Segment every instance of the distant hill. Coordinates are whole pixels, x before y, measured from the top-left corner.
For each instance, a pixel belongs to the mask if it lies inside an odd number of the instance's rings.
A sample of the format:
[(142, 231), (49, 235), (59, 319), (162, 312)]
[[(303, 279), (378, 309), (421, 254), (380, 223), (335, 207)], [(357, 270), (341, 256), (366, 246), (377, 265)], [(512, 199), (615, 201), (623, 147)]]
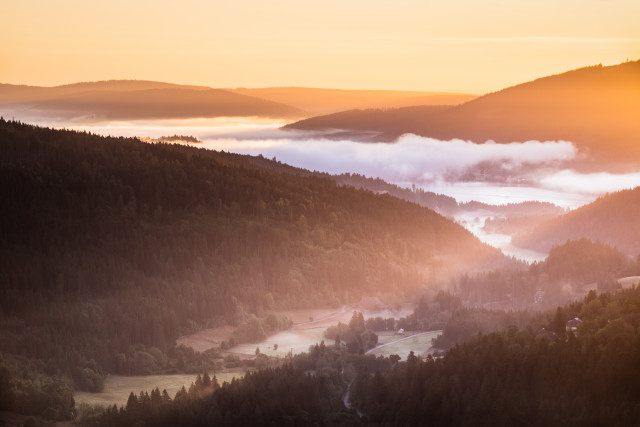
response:
[(279, 103), (223, 90), (197, 86), (176, 85), (167, 83), (146, 81), (114, 80), (109, 81), (82, 83), (53, 87), (39, 87), (10, 85), (4, 84), (0, 85), (0, 113), (5, 116), (30, 117), (47, 117), (61, 119), (89, 118), (94, 119), (160, 119), (183, 118), (205, 118), (225, 116), (254, 116), (280, 118), (299, 118), (308, 115), (300, 109)]
[(416, 106), (393, 109), (359, 109), (340, 112), (306, 119), (286, 125), (282, 129), (331, 132), (337, 130), (362, 133), (371, 132), (377, 133), (371, 140), (377, 141), (390, 142), (406, 133), (420, 134), (420, 129), (424, 121), (438, 116), (453, 107), (443, 105), (430, 105), (426, 106)]
[(532, 140), (571, 140), (588, 155), (593, 162), (610, 162), (632, 164), (640, 162), (640, 119), (640, 60), (612, 66), (591, 66), (539, 79), (485, 95), (458, 106), (443, 108), (416, 107), (384, 111), (377, 110), (349, 111), (328, 116), (311, 118), (285, 126), (290, 129), (315, 130), (339, 129), (377, 131), (383, 140), (391, 141), (405, 132), (445, 140), (456, 138), (482, 143), (488, 140), (504, 143)]
[(541, 251), (548, 251), (552, 246), (562, 244), (568, 240), (576, 240), (582, 238), (587, 238), (614, 246), (627, 254), (635, 257), (640, 255), (640, 222), (638, 214), (640, 210), (640, 186), (636, 188), (606, 195), (587, 205), (561, 216), (543, 223), (528, 233), (514, 236), (512, 241), (516, 246), (531, 248)]
[(381, 108), (395, 108), (422, 105), (458, 105), (473, 99), (478, 95), (442, 92), (403, 91), (383, 90), (351, 90), (293, 87), (274, 87), (272, 88), (257, 88), (253, 89), (243, 88), (230, 89), (232, 92), (256, 97), (297, 107), (314, 115), (329, 114), (352, 109)]

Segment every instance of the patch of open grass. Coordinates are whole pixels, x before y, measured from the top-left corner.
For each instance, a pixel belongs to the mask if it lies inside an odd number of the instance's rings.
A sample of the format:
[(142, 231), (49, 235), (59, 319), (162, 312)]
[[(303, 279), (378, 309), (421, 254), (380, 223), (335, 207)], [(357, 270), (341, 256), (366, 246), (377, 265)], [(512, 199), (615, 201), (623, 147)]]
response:
[[(119, 406), (125, 405), (131, 392), (133, 392), (137, 395), (142, 391), (146, 391), (150, 392), (157, 387), (162, 391), (166, 389), (172, 400), (183, 385), (188, 390), (190, 386), (196, 380), (196, 375), (190, 374), (180, 374), (176, 375), (123, 376), (115, 375), (109, 375), (105, 379), (103, 392), (98, 393), (82, 392), (73, 393), (76, 404), (85, 403), (92, 405), (110, 406), (114, 404)], [(231, 372), (225, 372), (215, 373), (217, 379), (220, 384), (224, 382), (230, 382), (234, 377), (239, 378), (244, 375), (244, 371), (233, 371)], [(213, 376), (212, 372), (208, 373)]]

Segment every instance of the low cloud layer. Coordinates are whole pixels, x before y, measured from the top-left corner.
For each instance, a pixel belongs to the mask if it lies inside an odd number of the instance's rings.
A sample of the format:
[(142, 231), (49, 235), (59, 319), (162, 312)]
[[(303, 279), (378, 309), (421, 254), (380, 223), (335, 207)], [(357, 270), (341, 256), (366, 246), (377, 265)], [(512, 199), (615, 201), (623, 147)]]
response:
[(243, 140), (227, 139), (211, 141), (205, 145), (211, 148), (222, 149), (250, 154), (262, 154), (267, 157), (275, 157), (281, 161), (305, 168), (333, 173), (341, 173), (350, 172), (379, 177), (394, 182), (410, 182), (422, 185), (437, 182), (457, 180), (468, 171), (479, 165), (477, 172), (479, 178), (498, 175), (521, 176), (523, 170), (528, 170), (532, 165), (555, 164), (572, 159), (576, 153), (575, 147), (569, 142), (543, 142), (531, 141), (523, 143), (501, 144), (476, 144), (459, 140), (443, 141), (406, 134), (393, 144), (379, 143), (360, 143), (351, 141), (270, 139), (266, 140)]
[(593, 197), (589, 195), (564, 194), (562, 189), (544, 185), (540, 178), (561, 171), (565, 163), (575, 158), (577, 151), (573, 144), (565, 141), (553, 142), (530, 141), (522, 143), (498, 144), (494, 143), (478, 144), (459, 140), (443, 141), (406, 134), (393, 144), (379, 143), (364, 143), (318, 139), (265, 139), (253, 140), (219, 139), (206, 142), (205, 147), (247, 154), (260, 154), (303, 168), (337, 174), (350, 172), (383, 179), (404, 186), (415, 185), (426, 190), (451, 195), (461, 201), (478, 200), (490, 203), (513, 203), (526, 200), (544, 200), (572, 207), (588, 202)]
[(620, 174), (613, 174), (605, 172), (583, 174), (570, 170), (561, 170), (540, 179), (540, 185), (549, 188), (566, 191), (574, 191), (595, 194), (599, 194), (634, 188), (640, 185), (640, 172), (636, 173)]

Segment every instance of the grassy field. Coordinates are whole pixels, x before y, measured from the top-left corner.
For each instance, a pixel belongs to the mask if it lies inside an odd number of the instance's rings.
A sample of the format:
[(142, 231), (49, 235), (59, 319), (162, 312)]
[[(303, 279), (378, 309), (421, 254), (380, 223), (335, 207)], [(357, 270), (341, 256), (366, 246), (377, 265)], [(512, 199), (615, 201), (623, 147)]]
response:
[[(281, 315), (285, 315), (295, 321), (292, 329), (274, 335), (259, 343), (241, 344), (229, 349), (228, 353), (244, 356), (254, 356), (257, 346), (263, 354), (276, 357), (282, 357), (290, 353), (296, 354), (307, 352), (310, 346), (317, 344), (324, 340), (326, 345), (334, 345), (334, 340), (324, 338), (324, 331), (330, 326), (336, 325), (340, 322), (349, 323), (354, 310), (362, 311), (365, 318), (374, 317), (402, 317), (412, 312), (409, 306), (403, 307), (399, 310), (367, 310), (346, 306), (339, 308), (335, 308), (300, 310), (292, 310), (277, 312)], [(274, 350), (274, 344), (278, 344), (278, 348)]]
[[(173, 398), (178, 390), (184, 385), (188, 389), (191, 383), (195, 381), (196, 375), (190, 374), (182, 374), (178, 375), (160, 375), (138, 376), (128, 376), (110, 375), (106, 377), (104, 385), (104, 391), (100, 393), (78, 392), (74, 393), (75, 404), (86, 403), (93, 405), (109, 406), (115, 404), (119, 406), (125, 404), (131, 392), (137, 394), (141, 391), (150, 391), (157, 387), (161, 390), (166, 389), (170, 396)], [(241, 371), (233, 372), (216, 373), (217, 380), (221, 384), (226, 381), (230, 382), (233, 377), (240, 378), (245, 374)]]
[[(404, 361), (412, 350), (416, 356), (420, 356), (428, 352), (432, 345), (432, 339), (439, 335), (442, 331), (434, 331), (422, 333), (420, 332), (407, 332), (404, 337), (391, 332), (386, 331), (384, 332), (378, 332), (379, 338), (379, 347), (369, 352), (369, 354), (388, 356), (394, 354), (399, 355)], [(412, 337), (413, 334), (420, 334)]]
[[(262, 353), (271, 357), (284, 357), (291, 352), (297, 354), (308, 351), (309, 347), (324, 340), (326, 345), (335, 345), (333, 340), (325, 339), (323, 335), (326, 328), (339, 322), (348, 323), (355, 308), (345, 306), (337, 309), (292, 310), (280, 313), (289, 315), (295, 324), (292, 329), (278, 333), (261, 342), (237, 345), (223, 354), (234, 354), (244, 358), (253, 358), (257, 347)], [(150, 391), (157, 386), (161, 391), (165, 388), (172, 398), (183, 385), (188, 389), (191, 383), (195, 381), (195, 375), (189, 374), (175, 375), (126, 376), (110, 375), (105, 379), (104, 391), (100, 393), (77, 392), (73, 395), (78, 405), (83, 402), (93, 405), (125, 405), (131, 391), (137, 394), (141, 391)], [(404, 360), (412, 349), (417, 356), (425, 353), (431, 346), (431, 340), (440, 332), (430, 332), (406, 339), (403, 338), (418, 332), (407, 332), (403, 337), (392, 331), (377, 332), (380, 344), (388, 344), (375, 350), (371, 354), (382, 355), (398, 354)], [(208, 329), (179, 339), (177, 344), (185, 344), (199, 351), (218, 346), (220, 341), (228, 339), (234, 327), (226, 326), (218, 328)], [(365, 317), (401, 317), (410, 312), (408, 307), (399, 312), (386, 310), (382, 311), (362, 310)], [(239, 370), (230, 372), (215, 373), (219, 383), (243, 376), (244, 372)]]
[[(393, 317), (398, 318), (406, 316), (412, 312), (412, 307), (408, 304), (396, 310), (383, 308), (378, 310), (374, 309), (364, 309), (357, 306), (344, 306), (336, 308), (304, 309), (277, 311), (278, 315), (288, 316), (294, 323), (293, 329), (285, 331), (269, 337), (263, 341), (256, 343), (238, 345), (230, 349), (229, 353), (244, 356), (254, 356), (256, 347), (260, 348), (262, 352), (270, 356), (284, 356), (291, 351), (295, 354), (307, 351), (310, 346), (320, 342), (323, 338), (323, 332), (330, 326), (335, 325), (339, 322), (348, 323), (352, 317), (353, 311), (362, 311), (365, 318), (380, 317), (384, 318)], [(183, 344), (201, 352), (214, 347), (218, 347), (222, 341), (230, 338), (234, 329), (231, 325), (222, 327), (206, 329), (193, 334), (181, 337), (177, 341), (178, 345)], [(278, 344), (278, 350), (273, 350), (273, 344)], [(326, 345), (334, 342), (331, 340), (325, 340)]]
[(629, 277), (622, 278), (617, 280), (624, 289), (629, 288), (633, 286), (634, 285), (640, 285), (640, 276), (631, 276)]
[(231, 336), (235, 328), (232, 326), (223, 326), (221, 327), (205, 329), (196, 333), (181, 337), (176, 340), (176, 345), (184, 345), (188, 347), (192, 347), (196, 351), (202, 352), (210, 348), (219, 347), (222, 341), (228, 340)]
[(412, 335), (423, 332), (425, 331), (405, 331), (404, 335), (400, 335), (395, 331), (375, 331), (376, 335), (378, 335), (378, 345), (387, 344)]
[[(259, 343), (241, 344), (229, 349), (228, 353), (246, 356), (254, 356), (257, 346), (264, 355), (275, 357), (283, 357), (290, 353), (297, 354), (307, 352), (309, 347), (324, 340), (326, 345), (334, 344), (334, 340), (325, 339), (323, 336), (326, 327), (312, 327), (304, 329), (294, 329), (278, 333)], [(277, 350), (273, 347), (277, 343)]]

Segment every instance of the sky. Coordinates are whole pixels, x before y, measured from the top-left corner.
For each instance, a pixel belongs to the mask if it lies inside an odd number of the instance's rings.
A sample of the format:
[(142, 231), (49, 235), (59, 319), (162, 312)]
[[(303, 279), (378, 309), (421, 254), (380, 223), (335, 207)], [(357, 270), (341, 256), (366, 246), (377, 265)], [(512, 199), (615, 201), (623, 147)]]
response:
[(640, 1), (634, 0), (327, 0), (214, 0), (148, 1), (122, 0), (98, 1), (76, 0), (0, 0), (0, 82), (46, 86), (83, 81), (122, 79), (153, 80), (220, 87), (304, 86), (352, 89), (392, 89), (486, 93), (535, 78), (593, 64), (611, 65), (640, 57)]

